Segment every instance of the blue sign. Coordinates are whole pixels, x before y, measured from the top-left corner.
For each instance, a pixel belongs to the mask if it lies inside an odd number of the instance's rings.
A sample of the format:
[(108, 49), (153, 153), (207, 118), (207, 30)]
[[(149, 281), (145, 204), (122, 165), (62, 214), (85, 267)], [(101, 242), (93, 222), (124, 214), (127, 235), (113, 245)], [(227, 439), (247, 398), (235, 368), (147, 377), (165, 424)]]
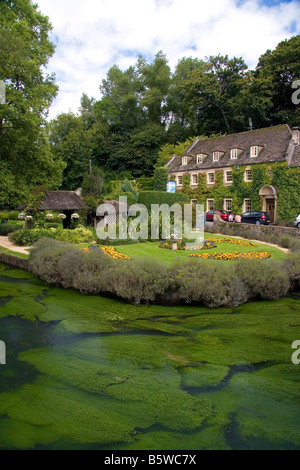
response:
[(169, 181), (167, 184), (167, 192), (170, 193), (176, 193), (176, 182), (174, 181)]

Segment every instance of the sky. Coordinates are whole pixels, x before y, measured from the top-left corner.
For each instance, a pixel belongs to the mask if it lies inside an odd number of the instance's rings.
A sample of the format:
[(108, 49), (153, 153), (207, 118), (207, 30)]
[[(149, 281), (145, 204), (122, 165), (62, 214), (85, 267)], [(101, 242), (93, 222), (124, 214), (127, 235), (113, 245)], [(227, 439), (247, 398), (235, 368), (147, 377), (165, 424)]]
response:
[(219, 54), (231, 57), (242, 57), (250, 69), (256, 68), (259, 57), (268, 49), (274, 49), (280, 41), (287, 39), (300, 33), (300, 0), (112, 0), (36, 0), (40, 11), (49, 17), (53, 27), (50, 37), (56, 48), (56, 52), (49, 62), (47, 72), (56, 74), (56, 80), (59, 87), (59, 93), (50, 109), (49, 119), (55, 118), (57, 114), (70, 111), (77, 113), (80, 106), (80, 98), (84, 92), (90, 97), (101, 99), (99, 86), (112, 65), (116, 64), (123, 70), (136, 63), (137, 58), (140, 54), (152, 63), (156, 53), (162, 50), (166, 56), (173, 71), (179, 60), (184, 57), (196, 57), (200, 59)]

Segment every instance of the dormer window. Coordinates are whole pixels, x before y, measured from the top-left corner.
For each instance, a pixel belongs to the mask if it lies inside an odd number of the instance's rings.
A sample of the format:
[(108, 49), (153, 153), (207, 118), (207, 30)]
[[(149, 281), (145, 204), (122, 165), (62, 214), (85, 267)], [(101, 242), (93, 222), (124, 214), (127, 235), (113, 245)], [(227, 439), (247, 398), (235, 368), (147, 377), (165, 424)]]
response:
[(182, 157), (182, 165), (187, 165), (188, 161), (188, 157), (187, 156), (183, 156), (185, 157)]
[(231, 149), (230, 154), (230, 159), (237, 159), (238, 157), (238, 149), (234, 148), (236, 149)]
[(218, 162), (220, 157), (220, 156), (219, 152), (213, 152), (213, 162)]
[(197, 165), (198, 164), (204, 163), (203, 162), (204, 155), (202, 154), (197, 154), (196, 161), (197, 161)]
[(258, 155), (259, 150), (258, 146), (251, 146), (250, 151), (250, 157), (257, 157)]

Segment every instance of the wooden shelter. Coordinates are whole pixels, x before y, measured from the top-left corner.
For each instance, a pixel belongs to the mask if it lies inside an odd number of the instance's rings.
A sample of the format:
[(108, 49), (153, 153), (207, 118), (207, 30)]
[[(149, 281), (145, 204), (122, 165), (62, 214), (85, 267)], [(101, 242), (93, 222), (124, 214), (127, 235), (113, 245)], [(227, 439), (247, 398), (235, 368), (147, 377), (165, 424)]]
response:
[[(71, 216), (74, 212), (79, 210), (86, 209), (86, 207), (80, 196), (76, 192), (70, 191), (63, 191), (59, 190), (55, 191), (49, 191), (47, 192), (38, 208), (39, 211), (59, 211), (67, 216), (63, 221), (64, 228), (69, 228), (71, 223)], [(17, 209), (25, 210), (28, 205), (24, 204)]]

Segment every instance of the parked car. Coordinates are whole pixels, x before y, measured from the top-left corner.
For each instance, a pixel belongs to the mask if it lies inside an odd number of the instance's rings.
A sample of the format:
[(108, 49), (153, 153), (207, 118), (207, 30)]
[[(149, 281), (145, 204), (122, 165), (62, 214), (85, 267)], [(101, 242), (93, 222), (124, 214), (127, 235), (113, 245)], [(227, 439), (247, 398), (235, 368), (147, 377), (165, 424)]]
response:
[(206, 213), (206, 221), (209, 222), (213, 222), (214, 214), (219, 214), (222, 220), (227, 221), (228, 221), (229, 213), (229, 211), (221, 210), (212, 210), (207, 212)]
[(270, 214), (266, 212), (256, 211), (252, 211), (250, 212), (246, 212), (242, 214), (241, 218), (241, 222), (243, 223), (247, 223), (259, 225), (261, 224), (266, 225), (270, 224), (271, 222)]
[(295, 219), (294, 224), (296, 227), (300, 229), (300, 213)]

